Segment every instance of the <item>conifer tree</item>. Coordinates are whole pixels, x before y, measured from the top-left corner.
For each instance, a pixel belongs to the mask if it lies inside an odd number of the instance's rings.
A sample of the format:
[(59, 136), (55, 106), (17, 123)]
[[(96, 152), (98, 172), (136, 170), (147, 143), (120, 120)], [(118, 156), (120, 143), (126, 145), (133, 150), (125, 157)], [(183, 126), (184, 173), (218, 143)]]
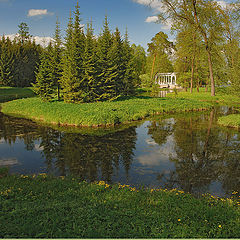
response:
[(113, 42), (111, 33), (109, 29), (109, 25), (108, 23), (107, 16), (106, 15), (103, 30), (103, 31), (98, 40), (97, 57), (97, 72), (98, 70), (97, 77), (97, 87), (98, 91), (97, 93), (98, 95), (96, 99), (97, 101), (108, 100), (114, 98), (115, 94), (114, 89), (115, 91), (115, 81), (114, 81), (116, 74), (113, 66), (112, 59), (110, 55), (111, 50)]
[(125, 95), (132, 95), (135, 91), (135, 87), (134, 83), (137, 81), (137, 77), (134, 66), (134, 62), (133, 51), (130, 45), (128, 37), (128, 33), (126, 29), (125, 37), (123, 43), (123, 56), (125, 56), (124, 61), (125, 70), (124, 74), (123, 83), (123, 90), (122, 94)]
[(62, 68), (63, 70), (61, 80), (61, 86), (63, 90), (64, 101), (67, 102), (74, 102), (79, 99), (78, 98), (79, 92), (78, 94), (79, 85), (77, 81), (77, 66), (76, 66), (74, 50), (73, 43), (73, 25), (71, 13), (70, 12), (70, 16), (67, 31), (66, 29), (65, 48), (63, 53), (62, 64)]
[(125, 77), (126, 65), (124, 53), (123, 43), (120, 32), (118, 28), (117, 27), (113, 35), (113, 44), (110, 53), (112, 63), (113, 67), (113, 72), (115, 73), (114, 78), (114, 93), (116, 97), (123, 93), (124, 88), (123, 83)]
[(4, 85), (5, 86), (12, 86), (13, 84), (13, 73), (14, 55), (12, 49), (12, 45), (10, 40), (8, 37), (6, 40), (4, 36), (3, 36), (1, 41), (0, 48), (0, 84)]
[(80, 9), (78, 1), (77, 0), (77, 4), (75, 8), (75, 18), (73, 28), (73, 45), (74, 59), (77, 70), (77, 78), (78, 92), (79, 94), (76, 100), (77, 101), (81, 101), (85, 98), (86, 92), (87, 87), (83, 79), (84, 70), (83, 68), (84, 52), (85, 40), (85, 36), (83, 31), (83, 27), (81, 26)]
[(62, 56), (62, 49), (61, 45), (62, 45), (60, 33), (60, 24), (58, 20), (58, 18), (56, 22), (56, 27), (55, 31), (54, 40), (53, 50), (51, 55), (50, 58), (51, 58), (50, 67), (51, 68), (54, 85), (57, 86), (57, 91), (58, 101), (60, 98), (60, 81), (62, 70), (61, 60)]
[(32, 84), (34, 88), (34, 92), (44, 101), (48, 101), (52, 99), (53, 98), (52, 95), (54, 91), (54, 86), (52, 70), (50, 64), (51, 66), (51, 57), (53, 50), (52, 44), (50, 43), (45, 51), (42, 52), (41, 57), (41, 61), (39, 66), (38, 71), (36, 74), (36, 83), (34, 84)]
[(84, 73), (83, 78), (82, 80), (84, 84), (82, 85), (86, 86), (85, 93), (83, 100), (85, 102), (94, 102), (97, 95), (97, 89), (96, 74), (97, 74), (96, 67), (96, 40), (94, 39), (94, 35), (92, 25), (92, 21), (89, 25), (89, 22), (87, 25), (87, 29), (85, 45), (85, 49), (83, 63)]

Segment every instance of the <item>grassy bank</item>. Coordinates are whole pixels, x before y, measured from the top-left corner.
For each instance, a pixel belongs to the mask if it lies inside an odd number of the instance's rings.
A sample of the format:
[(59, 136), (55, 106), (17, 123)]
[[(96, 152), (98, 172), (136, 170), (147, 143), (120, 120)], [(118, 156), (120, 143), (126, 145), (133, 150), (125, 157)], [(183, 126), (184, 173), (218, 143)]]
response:
[(240, 128), (240, 114), (230, 114), (232, 115), (224, 116), (219, 118), (218, 121), (219, 124), (224, 126), (233, 127)]
[(195, 100), (187, 99), (156, 98), (144, 97), (136, 97), (133, 98), (111, 102), (88, 103), (84, 104), (69, 104), (62, 102), (43, 102), (38, 98), (31, 98), (12, 101), (2, 104), (2, 112), (5, 114), (13, 115), (44, 122), (54, 124), (78, 126), (97, 126), (110, 125), (138, 120), (151, 116), (167, 112), (180, 112), (196, 110), (203, 110), (211, 108), (211, 104)]
[(193, 93), (191, 94), (189, 91), (187, 92), (182, 91), (180, 92), (176, 95), (173, 93), (168, 94), (169, 97), (183, 98), (186, 99), (198, 100), (205, 101), (213, 103), (218, 103), (218, 104), (234, 106), (239, 107), (240, 103), (240, 96), (218, 92), (217, 91), (216, 96), (211, 96), (211, 93), (209, 92), (205, 92), (205, 89), (201, 88), (199, 93), (198, 91), (197, 93), (196, 89), (193, 89)]
[(25, 88), (7, 87), (0, 87), (0, 102), (5, 102), (21, 98), (24, 98), (31, 97), (35, 96), (34, 92), (30, 89), (32, 88)]
[(8, 176), (0, 179), (0, 201), (1, 207), (0, 222), (5, 224), (0, 224), (0, 238), (108, 238), (231, 238), (240, 237), (240, 203), (231, 199), (219, 199), (212, 196), (208, 196), (197, 199), (190, 195), (177, 190), (140, 190), (124, 185), (109, 185), (103, 182), (89, 184), (85, 182), (80, 182), (76, 179), (62, 177), (58, 178), (49, 177), (43, 174), (39, 176)]

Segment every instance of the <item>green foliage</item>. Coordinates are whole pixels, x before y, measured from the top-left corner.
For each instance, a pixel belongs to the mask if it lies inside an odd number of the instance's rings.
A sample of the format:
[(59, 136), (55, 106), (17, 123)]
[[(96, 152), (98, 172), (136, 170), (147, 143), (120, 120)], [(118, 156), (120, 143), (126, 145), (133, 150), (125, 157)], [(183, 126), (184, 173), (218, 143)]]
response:
[(102, 33), (99, 37), (98, 39), (97, 54), (97, 83), (98, 95), (96, 99), (98, 101), (113, 99), (115, 96), (115, 81), (116, 74), (115, 67), (114, 67), (111, 55), (111, 51), (113, 44), (113, 38), (110, 31), (109, 26), (109, 24), (106, 15)]
[(14, 55), (11, 41), (7, 38), (6, 40), (4, 36), (1, 41), (0, 39), (0, 84), (5, 86), (9, 86), (13, 85), (13, 74), (14, 68), (13, 70), (14, 60)]
[(58, 18), (56, 22), (56, 27), (55, 31), (53, 48), (51, 52), (50, 53), (50, 69), (52, 77), (52, 80), (57, 88), (58, 101), (60, 98), (60, 83), (62, 72), (61, 60), (62, 58), (62, 43), (60, 33), (61, 33), (60, 28), (60, 24), (58, 20)]
[(71, 14), (70, 16), (68, 26), (67, 31), (66, 29), (65, 48), (63, 54), (62, 63), (62, 67), (63, 71), (62, 72), (62, 76), (60, 82), (61, 82), (61, 86), (63, 89), (64, 102), (70, 102), (79, 101), (79, 91), (78, 93), (79, 88), (79, 84), (77, 76), (77, 65), (76, 65), (74, 49), (73, 34), (74, 31)]
[(135, 44), (132, 44), (131, 49), (132, 47), (133, 55), (133, 59), (132, 59), (134, 66), (135, 73), (137, 77), (135, 84), (136, 85), (140, 86), (141, 84), (141, 80), (139, 76), (143, 74), (145, 74), (146, 70), (146, 54), (145, 49), (141, 46), (140, 45), (136, 46)]
[(149, 54), (147, 57), (146, 68), (146, 72), (150, 77), (152, 84), (154, 83), (154, 76), (158, 73), (162, 73), (173, 72), (173, 66), (171, 60), (170, 62), (170, 57), (173, 53), (173, 47), (174, 49), (173, 43), (168, 40), (168, 36), (164, 33), (163, 32), (159, 32), (151, 39), (151, 43), (148, 44), (148, 50)]
[(7, 238), (120, 238), (237, 238), (240, 233), (239, 221), (240, 213), (236, 200), (206, 196), (198, 199), (186, 193), (176, 190), (169, 191), (160, 189), (140, 189), (120, 184), (110, 185), (102, 181), (95, 183), (83, 182), (79, 179), (68, 177), (53, 178), (44, 174), (36, 176), (11, 176), (0, 179), (1, 188), (0, 195), (0, 203), (2, 207), (0, 221), (5, 223), (0, 225), (0, 238)]
[(38, 71), (36, 75), (36, 82), (37, 83), (33, 84), (33, 89), (36, 94), (44, 101), (50, 101), (53, 97), (52, 95), (54, 91), (54, 79), (53, 72), (51, 67), (52, 63), (51, 62), (52, 58), (51, 57), (53, 54), (53, 48), (51, 44), (51, 42), (45, 52), (44, 50), (41, 56), (41, 61), (39, 66)]
[(149, 74), (143, 74), (139, 76), (141, 80), (141, 86), (144, 87), (151, 87), (152, 86), (152, 82)]
[(85, 88), (85, 94), (83, 98), (83, 102), (93, 102), (98, 95), (97, 82), (97, 66), (96, 47), (97, 43), (95, 39), (94, 38), (94, 34), (92, 26), (92, 22), (90, 25), (88, 22), (87, 26), (87, 30), (85, 44), (85, 49), (83, 63), (84, 72), (83, 75), (83, 81)]

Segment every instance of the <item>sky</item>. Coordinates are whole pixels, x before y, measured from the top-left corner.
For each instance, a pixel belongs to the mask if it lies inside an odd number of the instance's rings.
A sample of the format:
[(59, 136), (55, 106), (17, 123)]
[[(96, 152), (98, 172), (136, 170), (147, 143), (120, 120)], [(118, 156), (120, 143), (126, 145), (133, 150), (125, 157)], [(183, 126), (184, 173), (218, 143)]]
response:
[[(159, 9), (158, 1), (156, 0), (149, 6), (150, 0), (79, 0), (80, 10), (81, 11), (82, 23), (85, 24), (92, 19), (96, 35), (101, 31), (105, 15), (107, 14), (110, 26), (113, 31), (118, 26), (123, 36), (127, 27), (129, 36), (130, 41), (147, 49), (147, 42), (148, 44), (157, 32), (162, 31), (169, 33), (169, 28), (170, 27), (155, 23)], [(22, 22), (26, 22), (29, 27), (31, 35), (41, 37), (52, 37), (54, 33), (56, 18), (58, 16), (61, 26), (62, 32), (62, 36), (64, 36), (70, 12), (74, 10), (77, 0), (0, 0), (0, 35), (10, 35), (18, 33), (18, 25)]]

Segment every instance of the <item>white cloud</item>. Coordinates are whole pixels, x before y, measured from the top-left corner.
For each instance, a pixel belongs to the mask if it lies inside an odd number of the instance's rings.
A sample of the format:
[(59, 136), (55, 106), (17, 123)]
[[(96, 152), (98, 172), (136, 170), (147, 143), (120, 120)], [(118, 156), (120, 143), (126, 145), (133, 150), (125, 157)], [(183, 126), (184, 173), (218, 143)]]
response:
[(146, 17), (148, 18), (144, 21), (148, 23), (154, 22), (154, 23), (158, 21), (158, 17), (156, 16), (149, 16), (151, 17)]
[(42, 146), (39, 145), (41, 144), (35, 144), (34, 149), (35, 147), (35, 151), (43, 151), (44, 149), (44, 147)]
[(18, 164), (18, 160), (15, 158), (11, 158), (7, 159), (0, 159), (0, 167), (5, 166), (9, 166)]
[(51, 15), (54, 14), (47, 11), (49, 10), (45, 9), (31, 9), (28, 11), (28, 15), (26, 16), (30, 17), (41, 16), (47, 15)]
[(220, 0), (222, 1), (216, 1), (218, 5), (222, 7), (222, 8), (226, 8), (228, 5), (228, 3), (224, 1)]
[(133, 1), (142, 5), (143, 5), (147, 6), (151, 8), (157, 12), (162, 12), (163, 10), (163, 6), (161, 2), (162, 1), (156, 0), (133, 0)]
[[(55, 41), (54, 40), (53, 38), (49, 37), (33, 36), (32, 38), (35, 40), (36, 44), (39, 44), (45, 47), (51, 42)], [(19, 36), (19, 34), (11, 34), (9, 35), (5, 35), (5, 37), (11, 39), (9, 40), (14, 40), (15, 38)]]
[(172, 25), (172, 22), (169, 20), (168, 20), (164, 22), (162, 28), (162, 29), (166, 30), (170, 30)]

